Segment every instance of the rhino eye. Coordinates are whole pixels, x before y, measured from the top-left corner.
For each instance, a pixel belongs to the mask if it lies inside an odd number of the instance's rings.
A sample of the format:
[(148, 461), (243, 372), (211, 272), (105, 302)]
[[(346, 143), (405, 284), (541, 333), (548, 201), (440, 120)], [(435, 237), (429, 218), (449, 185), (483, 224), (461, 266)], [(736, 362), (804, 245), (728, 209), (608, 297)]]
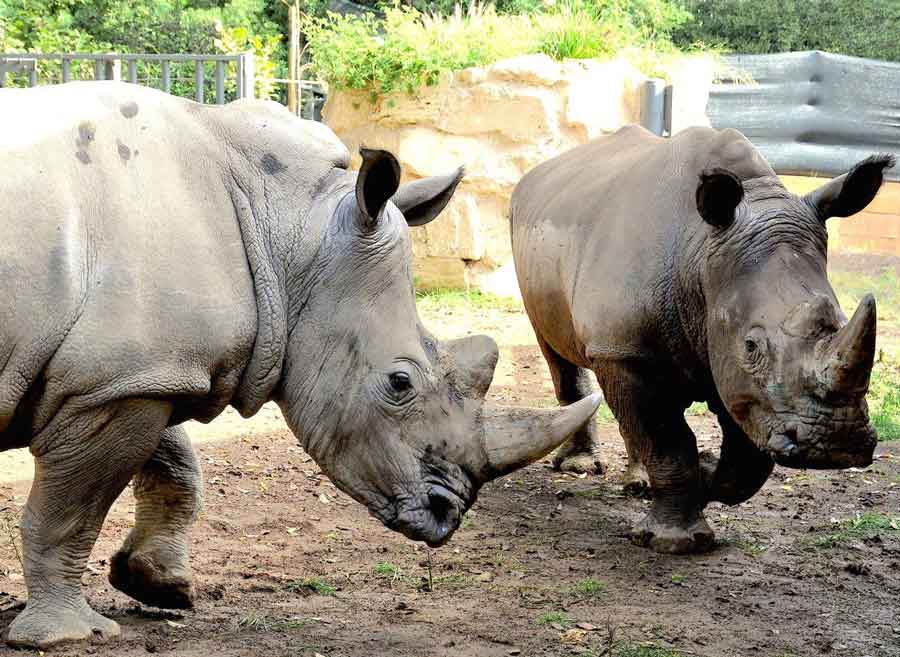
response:
[(409, 375), (405, 372), (394, 372), (389, 375), (390, 384), (393, 390), (398, 393), (402, 393), (407, 391), (413, 387)]

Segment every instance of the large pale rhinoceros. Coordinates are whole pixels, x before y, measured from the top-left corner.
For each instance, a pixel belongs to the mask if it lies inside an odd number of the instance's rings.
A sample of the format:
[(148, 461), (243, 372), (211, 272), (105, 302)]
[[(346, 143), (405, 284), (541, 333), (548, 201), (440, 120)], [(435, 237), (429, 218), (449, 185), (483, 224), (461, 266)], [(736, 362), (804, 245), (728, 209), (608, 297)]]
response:
[(414, 302), (408, 226), (429, 223), (448, 202), (463, 172), (401, 185), (398, 161), (386, 151), (364, 150), (360, 174), (348, 171), (349, 153), (326, 126), (297, 119), (276, 103), (243, 101), (209, 108), (148, 89), (121, 83), (75, 83), (55, 87), (0, 91), (0, 300), (0, 450), (29, 446), (36, 463), (35, 481), (21, 520), (28, 604), (8, 628), (7, 639), (13, 645), (45, 647), (64, 641), (117, 635), (117, 624), (93, 611), (82, 596), (80, 577), (109, 506), (132, 479), (137, 503), (135, 527), (111, 562), (110, 582), (135, 599), (163, 607), (190, 606), (193, 594), (187, 556), (187, 532), (200, 506), (200, 472), (181, 423), (190, 418), (208, 422), (230, 404), (249, 417), (268, 400), (276, 400), (301, 444), (334, 482), (391, 528), (435, 546), (447, 540), (485, 482), (544, 455), (588, 422), (600, 401), (597, 396), (561, 410), (489, 409), (482, 406), (499, 353), (493, 341), (483, 335), (440, 344), (421, 327)]
[[(763, 485), (776, 462), (789, 467), (836, 468), (870, 465), (876, 440), (865, 399), (875, 352), (876, 311), (874, 297), (864, 297), (849, 322), (842, 312), (826, 275), (827, 218), (850, 216), (866, 207), (880, 188), (884, 169), (895, 164), (892, 155), (875, 155), (802, 198), (790, 193), (750, 142), (737, 131), (694, 128), (665, 140), (633, 125), (572, 150), (535, 168), (522, 179), (512, 196), (512, 248), (524, 302), (562, 403), (572, 403), (591, 394), (590, 371), (594, 372), (615, 415), (629, 455), (625, 485), (639, 489), (650, 485), (654, 500), (648, 515), (632, 534), (635, 541), (666, 553), (705, 550), (713, 544), (713, 534), (701, 511), (710, 500), (733, 504), (747, 500)], [(705, 401), (717, 416), (723, 432), (722, 454), (700, 453), (683, 412), (694, 401)], [(594, 470), (600, 460), (595, 425), (587, 425), (555, 457), (558, 468)]]

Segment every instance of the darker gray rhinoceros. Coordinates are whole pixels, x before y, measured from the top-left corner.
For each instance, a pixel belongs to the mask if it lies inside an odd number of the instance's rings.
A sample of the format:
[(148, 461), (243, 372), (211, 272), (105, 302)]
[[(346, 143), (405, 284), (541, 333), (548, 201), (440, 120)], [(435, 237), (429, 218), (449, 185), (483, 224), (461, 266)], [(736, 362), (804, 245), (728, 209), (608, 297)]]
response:
[[(803, 198), (788, 192), (765, 160), (738, 131), (696, 128), (665, 140), (631, 125), (540, 165), (519, 182), (512, 199), (512, 240), (517, 273), (525, 305), (562, 404), (574, 403), (590, 393), (589, 369), (594, 372), (617, 419), (630, 459), (624, 483), (638, 490), (649, 482), (654, 500), (648, 515), (633, 532), (635, 541), (659, 551), (680, 553), (708, 549), (714, 536), (701, 511), (710, 500), (736, 504), (748, 499), (764, 484), (775, 462), (794, 468), (839, 468), (870, 465), (876, 440), (865, 401), (875, 350), (875, 300), (866, 295), (848, 323), (826, 276), (826, 218), (851, 215), (865, 208), (877, 193), (891, 156), (873, 156)], [(722, 454), (700, 453), (682, 412), (692, 401), (705, 401), (717, 416), (723, 433)], [(587, 425), (555, 456), (557, 468), (596, 469), (599, 453), (594, 425)]]
[(391, 528), (435, 546), (447, 541), (483, 483), (546, 454), (589, 421), (600, 401), (599, 396), (564, 410), (490, 409), (481, 406), (499, 354), (494, 343), (483, 335), (442, 344), (433, 339), (418, 322), (411, 276), (409, 226), (431, 222), (450, 199), (462, 172), (400, 185), (400, 165), (387, 151), (364, 150), (360, 174), (349, 172), (349, 152), (325, 126), (296, 119), (278, 104), (242, 100), (225, 107), (205, 107), (151, 90), (118, 83), (77, 83), (55, 87), (0, 91), (0, 188), (3, 200), (0, 212), (0, 450), (28, 446), (36, 459), (35, 481), (21, 520), (28, 604), (8, 628), (7, 639), (13, 645), (44, 647), (68, 640), (117, 635), (117, 624), (90, 609), (82, 594), (80, 577), (108, 508), (132, 478), (137, 505), (135, 526), (111, 564), (110, 582), (132, 597), (162, 607), (188, 606), (192, 599), (186, 536), (199, 508), (201, 475), (181, 423), (190, 418), (209, 421), (230, 404), (249, 417), (267, 400), (276, 400), (301, 444), (336, 484)]

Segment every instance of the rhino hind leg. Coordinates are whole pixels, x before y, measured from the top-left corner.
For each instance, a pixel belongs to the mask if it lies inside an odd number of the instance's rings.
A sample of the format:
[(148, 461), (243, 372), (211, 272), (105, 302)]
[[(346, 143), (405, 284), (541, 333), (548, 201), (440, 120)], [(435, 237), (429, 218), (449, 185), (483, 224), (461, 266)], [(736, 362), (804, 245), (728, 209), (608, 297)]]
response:
[(728, 413), (723, 411), (718, 414), (719, 422), (723, 432), (722, 448), (719, 457), (707, 450), (700, 454), (701, 475), (708, 500), (721, 502), (730, 505), (739, 504), (751, 498), (766, 482), (774, 467), (774, 460), (755, 446), (751, 440), (737, 425)]
[(695, 437), (683, 416), (683, 408), (673, 400), (671, 387), (660, 381), (655, 373), (642, 371), (628, 365), (614, 364), (604, 367), (601, 383), (607, 394), (607, 400), (619, 421), (620, 431), (627, 443), (631, 444), (645, 467), (649, 478), (652, 502), (649, 512), (633, 529), (630, 535), (633, 542), (658, 552), (678, 554), (705, 552), (714, 546), (716, 537), (702, 514), (705, 503), (701, 482), (700, 467)]
[[(596, 422), (591, 421), (586, 427), (575, 434), (555, 452), (552, 462), (554, 469), (569, 472), (595, 474), (600, 475), (606, 471), (607, 465), (603, 458), (597, 434)], [(562, 405), (570, 405), (594, 393), (590, 377), (590, 371), (576, 366), (560, 356), (538, 335), (538, 342), (550, 371), (558, 401)]]
[(119, 635), (118, 624), (91, 609), (82, 593), (81, 578), (92, 548), (109, 508), (136, 472), (157, 447), (155, 438), (135, 442), (133, 436), (159, 436), (171, 411), (169, 403), (150, 400), (124, 400), (88, 410), (74, 410), (77, 402), (73, 400), (61, 409), (48, 426), (32, 442), (31, 448), (36, 460), (35, 478), (21, 521), (25, 578), (28, 594), (27, 606), (11, 623), (6, 633), (6, 641), (13, 646), (46, 649), (62, 643), (83, 640), (105, 641)]
[(111, 560), (109, 580), (113, 586), (141, 603), (162, 608), (192, 608), (195, 596), (193, 579), (188, 561), (189, 531), (200, 511), (202, 486), (200, 470), (187, 433), (180, 425), (164, 430), (156, 451), (134, 478), (133, 485), (136, 507), (135, 525), (119, 550)]

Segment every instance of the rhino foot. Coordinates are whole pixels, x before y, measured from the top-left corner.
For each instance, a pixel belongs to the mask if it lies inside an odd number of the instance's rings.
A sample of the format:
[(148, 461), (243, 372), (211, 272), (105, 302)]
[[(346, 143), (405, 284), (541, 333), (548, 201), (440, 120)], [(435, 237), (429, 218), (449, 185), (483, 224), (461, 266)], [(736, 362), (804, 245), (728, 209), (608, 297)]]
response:
[(649, 497), (650, 493), (650, 483), (647, 471), (641, 462), (628, 464), (622, 478), (623, 491), (628, 495), (636, 497)]
[(602, 475), (607, 469), (607, 464), (602, 457), (599, 446), (592, 447), (575, 444), (571, 441), (559, 448), (554, 455), (552, 463), (555, 470), (580, 474), (584, 473)]
[(8, 629), (6, 637), (7, 643), (14, 647), (44, 650), (66, 643), (88, 640), (102, 642), (119, 636), (120, 630), (118, 623), (92, 610), (84, 599), (80, 598), (76, 605), (66, 605), (59, 601), (52, 601), (50, 605), (29, 605), (13, 620)]
[(111, 561), (109, 577), (109, 581), (115, 588), (145, 605), (170, 609), (187, 609), (193, 607), (195, 592), (191, 575), (182, 565), (167, 567), (164, 560), (155, 555), (147, 553), (133, 553), (121, 551), (115, 554)]
[(652, 512), (631, 531), (630, 538), (634, 544), (644, 547), (648, 547), (656, 552), (671, 554), (685, 554), (706, 552), (712, 549), (716, 543), (714, 533), (701, 513), (693, 522), (685, 526), (667, 523), (656, 519)]

